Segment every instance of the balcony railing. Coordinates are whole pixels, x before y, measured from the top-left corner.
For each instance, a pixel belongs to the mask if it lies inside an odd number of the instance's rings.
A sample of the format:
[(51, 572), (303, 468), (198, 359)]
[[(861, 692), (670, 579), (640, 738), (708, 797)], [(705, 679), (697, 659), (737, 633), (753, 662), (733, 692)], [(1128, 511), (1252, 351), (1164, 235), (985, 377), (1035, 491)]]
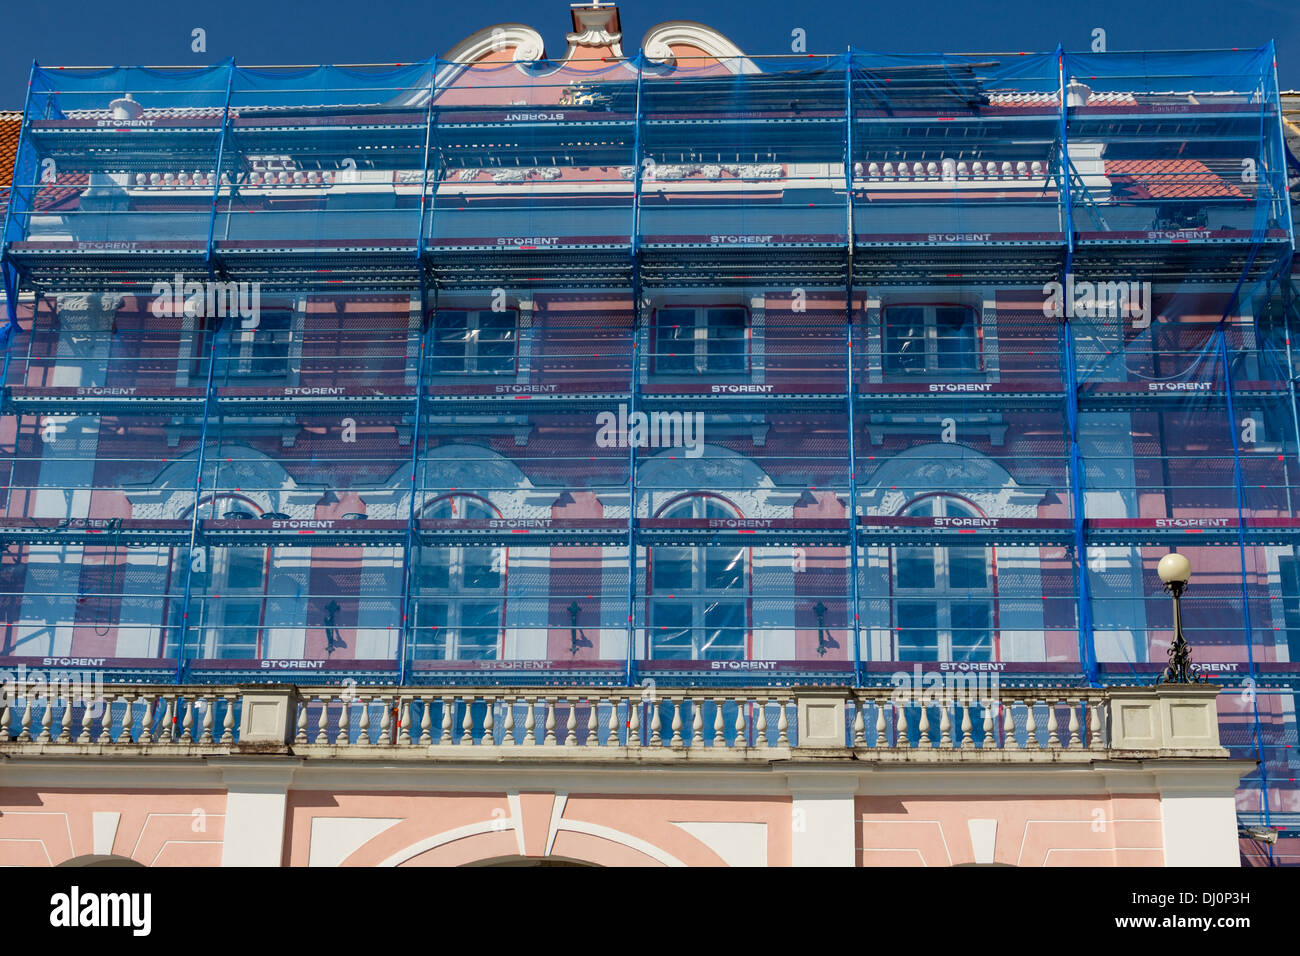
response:
[[(898, 689), (683, 689), (657, 693), (648, 688), (399, 689), (265, 685), (211, 688), (107, 685), (60, 696), (21, 692), (0, 702), (0, 752), (10, 755), (177, 756), (276, 752), (316, 758), (407, 755), (414, 759), (466, 759), (475, 757), (581, 757), (594, 751), (636, 759), (737, 758), (764, 761), (800, 754), (855, 756), (861, 760), (1090, 761), (1129, 751), (1130, 755), (1227, 756), (1219, 746), (1215, 702), (1218, 688), (1210, 685), (1161, 685), (1137, 688), (993, 688), (987, 696), (963, 689), (906, 694)], [(1161, 716), (1181, 707), (1178, 728)]]

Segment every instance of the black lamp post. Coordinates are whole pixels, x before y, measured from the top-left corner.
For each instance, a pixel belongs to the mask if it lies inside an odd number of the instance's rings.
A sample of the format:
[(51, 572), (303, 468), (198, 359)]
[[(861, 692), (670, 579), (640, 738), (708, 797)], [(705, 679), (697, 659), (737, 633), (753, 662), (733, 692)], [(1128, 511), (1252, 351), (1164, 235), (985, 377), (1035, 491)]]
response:
[(1186, 557), (1177, 553), (1170, 553), (1163, 557), (1158, 564), (1157, 571), (1166, 591), (1170, 593), (1173, 599), (1174, 639), (1169, 649), (1169, 663), (1162, 676), (1162, 683), (1192, 683), (1197, 681), (1191, 670), (1190, 647), (1183, 634), (1181, 616), (1180, 600), (1191, 575), (1191, 565)]
[(827, 611), (826, 606), (819, 600), (813, 609), (817, 618), (818, 626), (818, 643), (817, 652), (819, 656), (824, 656), (827, 650), (830, 645), (826, 638), (826, 634), (824, 622), (824, 617)]

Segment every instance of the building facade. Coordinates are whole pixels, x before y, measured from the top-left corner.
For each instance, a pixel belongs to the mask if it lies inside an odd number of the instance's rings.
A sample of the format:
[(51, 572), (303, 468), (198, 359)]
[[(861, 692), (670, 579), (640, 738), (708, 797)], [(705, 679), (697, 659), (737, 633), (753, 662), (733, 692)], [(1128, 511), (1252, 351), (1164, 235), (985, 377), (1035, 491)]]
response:
[[(564, 55), (547, 59), (537, 32), (515, 24), (489, 27), (426, 63), (310, 68), (36, 69), (15, 131), (12, 184), (4, 211), (5, 365), (0, 409), (0, 662), (18, 689), (4, 702), (3, 845), (22, 863), (123, 855), (143, 862), (466, 863), (518, 857), (613, 863), (1182, 863), (1172, 836), (1211, 818), (1227, 835), (1203, 859), (1288, 862), (1300, 809), (1294, 784), (1296, 663), (1300, 653), (1300, 468), (1291, 328), (1298, 320), (1290, 175), (1295, 178), (1271, 48), (1216, 53), (755, 56), (694, 22), (654, 27), (634, 51), (622, 36), (616, 7), (577, 4)], [(1154, 567), (1169, 550), (1187, 554), (1195, 571), (1182, 609), (1199, 670), (1221, 687), (1216, 726), (1197, 725), (1205, 695), (1186, 689), (1186, 705), (1132, 690), (1153, 725), (1118, 725), (1129, 690), (1156, 683), (1173, 636), (1171, 605)], [(1278, 844), (1236, 845), (1237, 825), (1276, 829)], [(219, 826), (191, 832), (193, 819), (240, 820), (237, 840)], [(313, 794), (331, 791), (340, 810), (317, 814)]]

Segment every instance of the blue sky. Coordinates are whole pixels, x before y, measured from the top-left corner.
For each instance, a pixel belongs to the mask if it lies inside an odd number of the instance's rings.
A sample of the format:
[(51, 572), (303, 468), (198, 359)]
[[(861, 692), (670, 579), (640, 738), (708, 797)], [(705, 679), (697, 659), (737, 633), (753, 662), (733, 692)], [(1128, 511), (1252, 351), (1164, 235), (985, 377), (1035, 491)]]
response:
[[(0, 65), (0, 107), (21, 108), (31, 58), (48, 65), (201, 64), (232, 56), (246, 64), (409, 61), (441, 53), (475, 30), (501, 22), (523, 22), (542, 32), (549, 55), (562, 54), (569, 21), (567, 0), (481, 0), (474, 2), (371, 0), (231, 0), (201, 5), (165, 0), (15, 2), (6, 3), (3, 33), (7, 57)], [(1059, 41), (1071, 49), (1087, 50), (1094, 27), (1106, 29), (1109, 50), (1250, 47), (1277, 40), (1282, 88), (1300, 89), (1300, 2), (1296, 0), (1080, 0), (1062, 6), (1047, 0), (990, 3), (972, 0), (624, 0), (620, 3), (626, 49), (635, 50), (648, 27), (668, 19), (693, 19), (717, 28), (749, 53), (789, 52), (792, 29), (806, 30), (809, 52), (839, 52), (849, 43), (861, 49), (903, 52), (997, 52), (1053, 49)], [(191, 53), (190, 32), (196, 26), (207, 30), (207, 53)]]

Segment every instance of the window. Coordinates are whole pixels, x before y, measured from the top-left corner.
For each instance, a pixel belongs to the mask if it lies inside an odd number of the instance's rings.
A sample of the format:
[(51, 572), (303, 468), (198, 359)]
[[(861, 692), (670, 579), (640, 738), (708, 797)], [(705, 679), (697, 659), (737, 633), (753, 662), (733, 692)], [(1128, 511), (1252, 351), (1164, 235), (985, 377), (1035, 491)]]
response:
[(260, 656), (261, 623), (265, 597), (265, 578), (267, 562), (267, 547), (209, 547), (204, 559), (211, 564), (201, 602), (203, 657), (207, 659), (254, 659)]
[[(500, 547), (448, 546), (429, 546), (421, 549), (415, 572), (416, 604), (412, 657), (416, 660), (497, 660), (501, 632), (506, 558), (506, 549)], [(423, 516), (434, 519), (487, 519), (499, 516), (486, 502), (469, 496), (455, 495), (437, 499), (423, 512)]]
[(744, 373), (747, 369), (747, 311), (739, 307), (674, 308), (658, 309), (654, 325), (655, 335), (652, 367), (655, 372), (671, 374)]
[[(655, 547), (650, 554), (651, 591), (649, 657), (668, 660), (740, 660), (746, 657), (747, 617), (747, 549), (734, 547)], [(735, 518), (737, 511), (718, 499), (695, 495), (669, 506), (658, 517), (669, 519)]]
[(497, 312), (489, 310), (463, 311), (438, 310), (433, 320), (433, 345), (434, 367), (435, 372), (455, 374), (512, 374), (516, 368), (518, 329), (518, 312), (511, 310)]
[(952, 305), (894, 305), (884, 309), (883, 322), (885, 331), (883, 349), (884, 369), (886, 373), (907, 374), (946, 374), (976, 372), (981, 368), (980, 344), (976, 311), (972, 307)]
[(228, 365), (229, 374), (244, 379), (268, 379), (282, 382), (288, 378), (294, 333), (291, 313), (283, 310), (263, 310), (259, 316), (257, 326), (243, 329), (241, 319), (234, 317), (226, 320), (231, 326), (231, 347)]
[(1293, 557), (1281, 557), (1279, 561), (1279, 568), (1284, 627), (1290, 662), (1300, 661), (1300, 559)]
[[(894, 549), (895, 628), (897, 635), (897, 659), (901, 661), (990, 661), (996, 659), (993, 638), (993, 588), (994, 568), (991, 549), (983, 547), (898, 547)], [(901, 513), (909, 517), (976, 517), (980, 514), (971, 506), (953, 497), (935, 496), (916, 501)]]

